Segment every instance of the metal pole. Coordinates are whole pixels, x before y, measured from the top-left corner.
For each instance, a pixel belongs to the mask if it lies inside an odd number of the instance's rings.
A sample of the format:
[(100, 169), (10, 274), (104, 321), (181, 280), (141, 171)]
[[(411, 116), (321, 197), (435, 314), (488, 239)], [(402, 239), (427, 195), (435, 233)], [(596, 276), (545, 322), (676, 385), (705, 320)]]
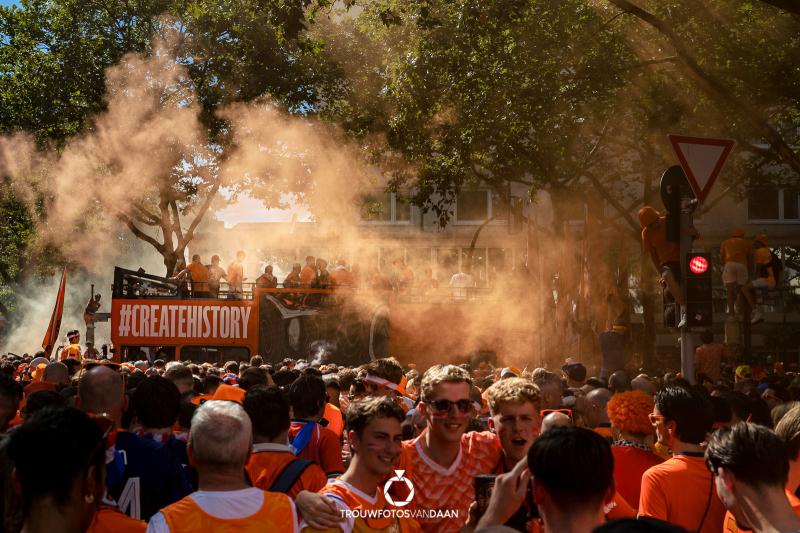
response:
[[(686, 255), (693, 249), (693, 236), (683, 234), (684, 229), (693, 226), (692, 207), (696, 200), (691, 188), (683, 185), (680, 189), (681, 204), (680, 225), (681, 230), (680, 243), (680, 261), (682, 278), (685, 277), (686, 267)], [(694, 336), (686, 324), (680, 331), (681, 339), (681, 375), (691, 383), (695, 385), (694, 350)], [(685, 301), (687, 301), (686, 280), (681, 279), (681, 288)], [(679, 312), (679, 319), (683, 322), (686, 309), (682, 307)]]

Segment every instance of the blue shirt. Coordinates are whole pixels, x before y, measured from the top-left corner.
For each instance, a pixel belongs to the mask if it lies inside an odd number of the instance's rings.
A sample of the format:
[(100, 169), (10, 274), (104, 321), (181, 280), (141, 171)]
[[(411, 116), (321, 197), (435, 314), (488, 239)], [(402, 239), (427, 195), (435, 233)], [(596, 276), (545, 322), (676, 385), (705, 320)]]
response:
[(186, 477), (179, 461), (166, 445), (126, 432), (118, 432), (116, 440), (116, 448), (122, 456), (125, 463), (125, 470), (121, 479), (108, 488), (108, 494), (117, 502), (119, 509), (130, 517), (147, 521), (161, 509), (180, 500), (191, 493), (193, 489)]

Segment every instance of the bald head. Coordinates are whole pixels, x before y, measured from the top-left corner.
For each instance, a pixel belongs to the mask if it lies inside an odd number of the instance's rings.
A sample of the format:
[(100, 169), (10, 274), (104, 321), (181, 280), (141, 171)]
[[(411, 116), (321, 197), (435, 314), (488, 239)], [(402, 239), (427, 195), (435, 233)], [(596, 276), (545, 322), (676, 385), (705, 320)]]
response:
[(609, 418), (607, 412), (607, 405), (613, 395), (608, 389), (603, 388), (599, 388), (592, 391), (586, 396), (585, 403), (584, 419), (589, 427), (593, 429), (600, 424), (609, 422)]
[(76, 406), (84, 412), (97, 414), (105, 413), (113, 417), (119, 423), (127, 405), (127, 397), (124, 395), (122, 377), (108, 367), (100, 366), (90, 369), (82, 375), (79, 385), (78, 397), (76, 399)]
[(563, 413), (559, 412), (553, 412), (545, 417), (542, 422), (541, 429), (541, 434), (545, 433), (545, 432), (554, 427), (563, 426), (569, 426), (573, 425), (570, 417)]
[(629, 391), (631, 390), (631, 378), (626, 372), (622, 371), (617, 371), (612, 374), (609, 379), (609, 387), (613, 393), (617, 393)]
[(58, 362), (54, 362), (47, 365), (44, 370), (42, 380), (51, 383), (58, 384), (62, 383), (66, 385), (69, 381), (69, 372), (68, 368), (64, 363)]
[(653, 397), (655, 393), (655, 389), (652, 383), (647, 378), (638, 377), (631, 382), (633, 390), (639, 390), (644, 392)]

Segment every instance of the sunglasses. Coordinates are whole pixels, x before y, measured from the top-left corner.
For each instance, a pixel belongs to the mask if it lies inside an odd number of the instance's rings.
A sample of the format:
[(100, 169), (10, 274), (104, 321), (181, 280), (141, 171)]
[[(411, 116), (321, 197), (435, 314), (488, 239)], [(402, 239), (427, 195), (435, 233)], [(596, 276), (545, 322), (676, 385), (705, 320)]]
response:
[(457, 406), (459, 412), (464, 413), (468, 413), (472, 407), (472, 402), (469, 398), (456, 401), (444, 400), (423, 400), (423, 402), (434, 407), (435, 410), (440, 413), (449, 413), (453, 405)]
[(783, 401), (776, 397), (772, 395), (765, 392), (762, 396), (762, 399), (767, 400), (765, 399), (770, 398), (780, 403), (783, 403)]
[(357, 394), (351, 394), (347, 395), (348, 399), (351, 401), (355, 400), (356, 399), (361, 399), (365, 397), (367, 395), (364, 393), (359, 393)]
[(101, 439), (90, 454), (87, 461), (85, 468), (88, 468), (91, 464), (95, 456), (101, 448), (105, 449), (108, 447), (109, 439), (116, 429), (116, 423), (114, 419), (105, 413), (100, 414), (94, 414), (89, 416), (94, 422), (98, 424), (103, 431), (103, 434)]
[(540, 411), (540, 418), (544, 418), (550, 414), (555, 413), (562, 413), (569, 416), (570, 420), (574, 422), (573, 417), (572, 410), (568, 409), (545, 409)]
[(651, 424), (654, 425), (658, 424), (659, 422), (665, 418), (663, 415), (648, 414), (648, 418)]

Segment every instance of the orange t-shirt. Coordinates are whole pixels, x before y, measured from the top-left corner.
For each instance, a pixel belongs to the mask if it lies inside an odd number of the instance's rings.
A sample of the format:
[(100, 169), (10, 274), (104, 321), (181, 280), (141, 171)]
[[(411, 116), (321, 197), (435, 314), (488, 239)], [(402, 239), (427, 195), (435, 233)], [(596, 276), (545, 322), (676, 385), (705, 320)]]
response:
[[(723, 533), (727, 532), (736, 533), (739, 531), (750, 531), (750, 530), (739, 528), (734, 517), (730, 511), (727, 511), (725, 517)], [(786, 496), (795, 512), (800, 516), (800, 501), (788, 488), (785, 490)]]
[(208, 291), (208, 286), (207, 281), (210, 276), (208, 269), (203, 265), (197, 262), (193, 261), (187, 265), (187, 269), (189, 269), (192, 275), (192, 279), (195, 284), (194, 289), (196, 291)]
[(772, 256), (768, 249), (762, 247), (755, 251), (755, 279), (763, 278), (772, 283), (775, 283), (775, 279), (772, 267), (767, 268), (768, 276), (761, 276), (761, 265), (768, 265), (771, 261)]
[[(319, 465), (328, 477), (333, 477), (343, 474), (345, 470), (342, 458), (340, 439), (333, 431), (316, 423), (308, 443), (302, 450), (298, 452), (297, 457), (301, 459), (311, 460)], [(305, 424), (305, 422), (292, 422), (289, 432), (289, 439), (293, 440)]]
[(86, 533), (144, 533), (147, 528), (147, 523), (141, 520), (129, 517), (119, 510), (111, 507), (102, 506), (95, 515)]
[[(333, 499), (339, 512), (345, 516), (345, 520), (341, 525), (328, 529), (325, 533), (393, 533), (397, 532), (406, 533), (419, 533), (420, 525), (415, 519), (405, 516), (403, 512), (384, 515), (381, 511), (388, 510), (405, 511), (407, 507), (397, 507), (388, 503), (383, 492), (381, 484), (376, 489), (376, 493), (372, 496), (364, 493), (340, 479), (336, 479), (327, 485), (319, 492)], [(346, 515), (347, 510), (354, 511), (361, 511), (358, 515), (351, 518)], [(318, 531), (307, 527), (303, 527), (302, 531)]]
[[(415, 490), (413, 504), (416, 509), (440, 511), (450, 510), (455, 511), (450, 517), (419, 517), (422, 531), (443, 533), (458, 532), (467, 520), (469, 505), (475, 500), (474, 475), (492, 474), (504, 454), (497, 436), (489, 432), (471, 432), (461, 436), (461, 447), (455, 461), (446, 469), (428, 457), (422, 449), (420, 440), (426, 437), (427, 429), (419, 438), (403, 442), (404, 452), (395, 469), (411, 472), (411, 477)], [(402, 486), (402, 484), (394, 482), (392, 488)]]
[[(641, 493), (638, 512), (640, 516), (651, 517), (691, 531), (697, 531), (703, 523), (699, 533), (719, 533), (723, 527), (726, 508), (716, 493), (713, 476), (706, 466), (703, 456), (676, 455), (672, 458), (647, 470), (642, 479)], [(708, 506), (708, 510), (704, 520), (704, 515)]]
[(680, 243), (676, 242), (668, 242), (666, 236), (666, 218), (661, 216), (661, 223), (658, 229), (652, 230), (647, 226), (642, 232), (643, 252), (655, 251), (659, 259), (659, 264), (663, 265), (668, 262), (675, 262), (680, 261)]
[(227, 270), (227, 280), (229, 284), (241, 283), (243, 278), (243, 265), (239, 261), (235, 261), (230, 263)]
[(749, 241), (741, 237), (734, 237), (723, 241), (720, 250), (720, 258), (726, 262), (731, 262), (749, 265), (748, 257), (753, 254), (753, 246)]
[[(286, 445), (275, 444), (255, 444), (252, 456), (245, 468), (254, 486), (263, 490), (268, 491), (285, 467), (291, 462), (297, 458)], [(304, 490), (312, 492), (317, 492), (327, 484), (327, 478), (318, 464), (311, 464), (303, 472), (287, 494), (293, 501), (298, 494)]]
[(309, 266), (305, 266), (301, 271), (300, 276), (300, 281), (302, 285), (309, 285), (313, 279), (317, 278), (316, 272), (314, 268)]
[(330, 284), (335, 285), (347, 285), (351, 284), (351, 279), (350, 274), (347, 270), (336, 268), (330, 275), (329, 280)]
[(406, 283), (413, 282), (414, 276), (414, 272), (410, 267), (406, 266), (399, 275), (398, 280), (401, 282)]

